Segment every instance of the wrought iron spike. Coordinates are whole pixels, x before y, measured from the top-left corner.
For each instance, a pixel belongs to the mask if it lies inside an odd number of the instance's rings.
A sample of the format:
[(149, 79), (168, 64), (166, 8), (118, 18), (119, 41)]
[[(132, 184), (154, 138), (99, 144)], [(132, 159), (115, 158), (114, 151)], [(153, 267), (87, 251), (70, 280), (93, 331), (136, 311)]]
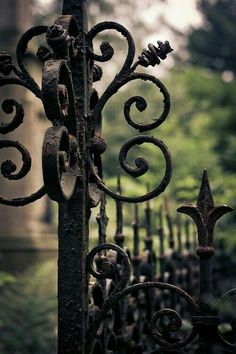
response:
[(140, 243), (139, 236), (139, 215), (138, 204), (135, 203), (134, 208), (134, 214), (133, 231), (133, 254), (135, 257), (139, 255), (139, 241)]
[(139, 280), (140, 272), (140, 265), (142, 260), (141, 258), (139, 246), (140, 245), (139, 228), (139, 215), (138, 204), (135, 204), (134, 207), (134, 213), (133, 232), (133, 254), (132, 258), (133, 270), (134, 277), (136, 278), (136, 281)]
[(185, 244), (186, 250), (189, 250), (190, 248), (190, 223), (188, 219), (186, 219), (184, 223), (185, 229)]
[[(146, 233), (146, 237), (151, 237), (152, 235), (152, 227), (151, 223), (152, 211), (150, 205), (150, 200), (146, 201), (145, 212), (145, 225)], [(147, 193), (149, 193), (150, 189), (150, 187), (148, 183), (147, 185)]]
[(158, 215), (159, 217), (159, 226), (158, 231), (160, 242), (160, 256), (163, 256), (164, 254), (164, 236), (163, 219), (163, 205), (161, 205), (159, 211)]
[(175, 243), (174, 237), (173, 224), (169, 208), (169, 203), (166, 197), (165, 199), (164, 197), (165, 218), (166, 216), (167, 225), (169, 233), (168, 242), (169, 240), (169, 245), (170, 249), (174, 249)]
[(181, 254), (182, 252), (182, 221), (178, 214), (176, 220), (176, 224), (177, 232), (176, 231), (178, 246), (178, 253)]
[(203, 172), (200, 190), (196, 206), (188, 204), (184, 205), (176, 210), (179, 212), (186, 214), (192, 217), (197, 227), (198, 235), (198, 241), (199, 247), (197, 251), (198, 252), (214, 254), (213, 241), (213, 233), (215, 225), (218, 219), (225, 214), (234, 210), (230, 207), (225, 205), (217, 206), (215, 208), (208, 178), (207, 172), (205, 169)]
[[(123, 202), (119, 200), (116, 200), (116, 231), (114, 237), (114, 239), (117, 245), (121, 247), (122, 247), (125, 239), (123, 232)], [(120, 195), (121, 195), (122, 190), (121, 185), (121, 179), (120, 175), (118, 175), (117, 180), (117, 194)]]
[(100, 204), (100, 208), (99, 212), (96, 217), (96, 218), (98, 225), (98, 244), (106, 243), (106, 231), (109, 219), (106, 213), (106, 196), (103, 192), (102, 195)]
[(202, 177), (201, 184), (197, 201), (197, 204), (196, 204), (203, 218), (205, 219), (210, 211), (213, 210), (214, 206), (214, 202), (210, 186), (208, 176), (206, 168), (203, 172)]

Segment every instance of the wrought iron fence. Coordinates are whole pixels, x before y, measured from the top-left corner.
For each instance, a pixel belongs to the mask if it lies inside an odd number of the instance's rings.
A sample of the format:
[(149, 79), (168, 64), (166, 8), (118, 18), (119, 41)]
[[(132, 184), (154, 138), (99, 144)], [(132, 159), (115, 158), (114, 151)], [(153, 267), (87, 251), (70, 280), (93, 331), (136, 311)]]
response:
[[(86, 0), (64, 0), (62, 14), (51, 27), (39, 26), (29, 29), (21, 38), (16, 50), (18, 68), (13, 65), (11, 57), (5, 52), (0, 52), (0, 87), (16, 84), (25, 87), (42, 100), (47, 117), (53, 125), (45, 133), (42, 156), (44, 185), (40, 190), (27, 197), (8, 200), (1, 197), (0, 203), (13, 206), (21, 206), (31, 203), (46, 194), (59, 203), (58, 316), (58, 354), (141, 353), (198, 353), (235, 352), (235, 318), (231, 322), (232, 309), (227, 302), (227, 298), (232, 299), (236, 292), (234, 288), (218, 299), (214, 298), (212, 269), (214, 255), (213, 232), (216, 221), (232, 209), (224, 205), (215, 208), (206, 172), (204, 171), (199, 195), (196, 206), (184, 205), (177, 210), (191, 217), (196, 225), (198, 243), (195, 256), (190, 238), (188, 222), (185, 222), (185, 244), (183, 244), (181, 225), (177, 223), (177, 243), (174, 239), (173, 224), (166, 204), (165, 211), (169, 233), (168, 237), (169, 253), (165, 252), (166, 243), (163, 226), (163, 213), (160, 209), (158, 233), (161, 253), (157, 255), (153, 243), (153, 234), (151, 226), (151, 211), (149, 200), (161, 194), (169, 184), (172, 167), (170, 153), (162, 141), (142, 133), (158, 127), (164, 122), (169, 112), (170, 104), (169, 95), (164, 85), (154, 76), (136, 71), (138, 67), (156, 66), (173, 50), (168, 42), (158, 42), (158, 47), (151, 44), (135, 60), (135, 45), (132, 37), (126, 28), (114, 22), (103, 22), (88, 30)], [(145, 111), (147, 104), (143, 97), (137, 96), (127, 99), (124, 108), (125, 121), (141, 134), (131, 138), (121, 147), (119, 155), (120, 165), (129, 176), (140, 177), (148, 171), (148, 162), (142, 158), (136, 158), (134, 168), (127, 161), (127, 154), (134, 146), (146, 143), (152, 144), (162, 151), (166, 165), (164, 175), (159, 185), (142, 196), (130, 197), (122, 194), (120, 184), (117, 192), (110, 190), (103, 181), (101, 156), (107, 147), (102, 136), (102, 111), (109, 99), (122, 87), (128, 83), (137, 80), (144, 80), (153, 83), (163, 96), (163, 110), (159, 117), (147, 124), (138, 123), (131, 116), (131, 107), (135, 104), (138, 111)], [(114, 53), (112, 46), (105, 41), (100, 45), (101, 54), (94, 54), (93, 39), (107, 29), (118, 31), (128, 42), (128, 53), (121, 69), (100, 98), (92, 83), (102, 79), (102, 69), (94, 62), (105, 62), (110, 60)], [(28, 43), (32, 38), (42, 34), (46, 34), (47, 46), (40, 46), (37, 55), (44, 64), (41, 89), (30, 75), (24, 60)], [(31, 158), (26, 148), (17, 141), (0, 140), (0, 148), (15, 147), (22, 155), (23, 164), (19, 172), (15, 173), (17, 167), (10, 161), (5, 161), (0, 168), (3, 176), (11, 180), (23, 178), (31, 169)], [(133, 250), (125, 250), (125, 237), (123, 231), (122, 207), (124, 202), (134, 203)], [(16, 112), (11, 122), (0, 127), (0, 134), (6, 134), (14, 130), (23, 122), (24, 112), (22, 105), (13, 99), (3, 102), (3, 110), (8, 113)], [(115, 199), (117, 207), (117, 227), (113, 243), (107, 243), (106, 238), (107, 217), (106, 212), (106, 194)], [(98, 229), (98, 244), (89, 252), (89, 236), (88, 225), (91, 208), (100, 204), (100, 211), (97, 217)], [(145, 202), (146, 234), (143, 247), (139, 233), (138, 202)], [(220, 325), (223, 320), (222, 309), (227, 312), (226, 321), (231, 327), (226, 328), (224, 337)]]

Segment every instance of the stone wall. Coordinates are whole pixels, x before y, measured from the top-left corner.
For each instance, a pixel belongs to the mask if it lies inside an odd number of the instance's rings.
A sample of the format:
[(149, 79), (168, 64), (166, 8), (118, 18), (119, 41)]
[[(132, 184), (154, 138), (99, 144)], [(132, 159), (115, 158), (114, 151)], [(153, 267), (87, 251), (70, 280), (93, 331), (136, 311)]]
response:
[[(37, 191), (43, 184), (42, 178), (41, 155), (43, 137), (45, 130), (49, 125), (48, 121), (43, 115), (43, 108), (40, 100), (36, 99), (32, 93), (25, 89), (14, 86), (0, 88), (0, 105), (7, 98), (16, 98), (24, 107), (25, 112), (24, 123), (13, 132), (6, 135), (1, 135), (0, 139), (8, 139), (17, 140), (25, 146), (30, 152), (32, 159), (32, 168), (30, 172), (26, 177), (19, 181), (10, 181), (0, 176), (0, 195), (6, 198), (11, 198), (27, 196)], [(51, 221), (49, 215), (51, 212), (51, 202), (45, 197), (34, 203), (24, 207), (12, 207), (0, 205), (0, 257), (5, 258), (6, 252), (15, 251), (30, 251), (35, 250), (56, 251), (56, 228)], [(13, 56), (15, 47), (20, 37), (26, 30), (32, 26), (32, 15), (31, 0), (0, 0), (0, 49), (5, 50)], [(0, 161), (1, 163), (7, 159), (12, 160), (20, 169), (21, 163), (21, 156), (15, 149), (9, 148), (0, 150)], [(41, 77), (41, 68), (38, 62), (32, 57), (28, 64), (30, 72), (34, 78), (40, 85)], [(1, 119), (5, 122), (9, 121), (12, 116), (7, 116), (1, 110)], [(28, 50), (35, 52), (35, 43), (32, 43)]]

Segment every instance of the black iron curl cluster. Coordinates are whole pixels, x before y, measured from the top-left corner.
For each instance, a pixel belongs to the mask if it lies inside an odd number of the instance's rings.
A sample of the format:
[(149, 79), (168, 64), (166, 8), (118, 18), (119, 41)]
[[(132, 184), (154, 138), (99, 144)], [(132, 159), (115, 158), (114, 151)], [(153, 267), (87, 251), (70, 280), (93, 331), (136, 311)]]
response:
[(148, 49), (150, 50), (144, 49), (139, 57), (139, 64), (145, 67), (158, 65), (162, 62), (160, 61), (166, 59), (168, 53), (171, 53), (173, 50), (170, 45), (169, 41), (165, 41), (164, 43), (161, 41), (157, 41), (158, 47), (157, 47), (152, 44), (148, 44)]

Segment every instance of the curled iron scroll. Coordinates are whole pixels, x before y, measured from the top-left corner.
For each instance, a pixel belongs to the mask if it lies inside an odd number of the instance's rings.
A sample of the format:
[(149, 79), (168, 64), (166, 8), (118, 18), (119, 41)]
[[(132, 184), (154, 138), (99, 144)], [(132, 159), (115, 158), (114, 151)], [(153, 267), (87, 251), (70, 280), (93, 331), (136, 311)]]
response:
[(107, 260), (104, 264), (102, 271), (96, 271), (93, 266), (94, 256), (95, 258), (96, 254), (102, 251), (107, 250), (105, 251), (111, 250), (115, 251), (119, 256), (122, 260), (122, 274), (120, 282), (117, 284), (115, 290), (119, 290), (124, 288), (127, 284), (129, 280), (131, 273), (131, 267), (129, 258), (124, 250), (120, 247), (114, 244), (109, 243), (105, 243), (99, 245), (92, 249), (88, 255), (87, 256), (87, 268), (88, 272), (96, 278), (99, 279), (105, 279), (111, 274), (114, 272), (114, 266), (115, 262), (114, 262)]
[(47, 39), (49, 45), (53, 51), (53, 58), (46, 61), (44, 66), (42, 80), (42, 96), (45, 112), (49, 120), (53, 123), (53, 127), (46, 130), (43, 146), (43, 174), (45, 187), (50, 198), (58, 202), (62, 202), (71, 198), (75, 187), (78, 171), (78, 156), (77, 127), (76, 106), (70, 67), (70, 60), (75, 60), (76, 50), (76, 38), (78, 31), (75, 20), (73, 16), (60, 16), (53, 26), (48, 28)]
[[(9, 85), (15, 85), (23, 87), (31, 91), (37, 98), (41, 99), (41, 91), (36, 83), (27, 70), (24, 60), (28, 44), (33, 37), (41, 35), (47, 31), (47, 26), (36, 26), (24, 33), (18, 43), (16, 51), (16, 57), (20, 70), (13, 64), (11, 56), (5, 52), (0, 52), (0, 88)], [(18, 173), (14, 173), (18, 167), (11, 161), (4, 161), (1, 166), (1, 172), (4, 177), (13, 180), (18, 180), (25, 177), (31, 169), (31, 158), (29, 152), (22, 144), (17, 141), (6, 140), (2, 140), (0, 144), (0, 148), (13, 148), (18, 150), (22, 157), (23, 164)], [(2, 104), (3, 112), (9, 115), (13, 113), (13, 117), (10, 122), (1, 124), (0, 129), (0, 134), (7, 134), (15, 130), (23, 123), (24, 117), (24, 110), (22, 105), (17, 101), (13, 99), (7, 99)], [(0, 203), (11, 206), (23, 206), (33, 202), (46, 194), (45, 188), (41, 187), (38, 191), (26, 197), (22, 197), (10, 199), (0, 197)], [(11, 73), (15, 76), (8, 77)]]
[[(97, 314), (92, 326), (89, 329), (88, 334), (88, 350), (92, 344), (92, 339), (96, 337), (97, 330), (109, 311), (124, 297), (133, 293), (137, 293), (137, 291), (154, 288), (162, 291), (167, 290), (183, 298), (187, 303), (191, 312), (196, 314), (199, 309), (198, 306), (191, 296), (181, 289), (173, 285), (159, 282), (146, 282), (142, 283), (138, 283), (127, 287), (123, 287), (123, 289), (117, 288), (112, 292), (104, 302)], [(194, 327), (185, 339), (177, 340), (173, 342), (168, 340), (158, 329), (158, 322), (160, 318), (168, 317), (169, 321), (167, 325), (169, 331), (174, 332), (181, 328), (182, 322), (180, 315), (174, 310), (165, 308), (154, 313), (152, 317), (152, 332), (157, 344), (161, 347), (171, 351), (174, 350), (178, 350), (185, 347), (195, 339), (197, 332)], [(92, 273), (89, 267), (89, 272), (96, 276), (96, 273)], [(90, 254), (89, 259), (90, 261)]]
[(131, 175), (136, 176), (140, 176), (144, 174), (148, 169), (148, 163), (145, 158), (140, 157), (135, 160), (136, 167), (131, 167), (126, 160), (128, 152), (133, 146), (145, 143), (150, 143), (159, 148), (163, 154), (165, 161), (166, 166), (164, 175), (159, 185), (153, 190), (144, 195), (136, 197), (127, 197), (113, 192), (107, 188), (97, 173), (95, 167), (91, 163), (92, 172), (94, 176), (99, 187), (109, 195), (113, 197), (114, 199), (118, 199), (127, 202), (142, 202), (153, 198), (163, 192), (169, 183), (171, 176), (172, 168), (171, 161), (171, 157), (169, 152), (167, 148), (163, 142), (147, 135), (140, 135), (129, 139), (122, 147), (120, 151), (119, 157), (120, 163), (124, 170)]
[[(222, 307), (223, 311), (224, 313), (224, 301), (228, 299), (231, 299), (236, 296), (236, 288), (230, 290), (223, 295), (222, 295), (220, 299), (217, 303), (216, 305), (216, 309), (217, 309), (219, 313)], [(226, 348), (231, 349), (231, 350), (236, 348), (236, 343), (232, 343), (227, 340), (220, 332), (218, 329), (218, 334), (220, 341)], [(232, 316), (234, 312), (232, 308), (231, 308), (230, 312), (231, 316)]]
[[(101, 51), (100, 55), (94, 53), (92, 49), (92, 42), (97, 35), (106, 30), (115, 30), (124, 36), (128, 45), (128, 52), (123, 65), (119, 73), (118, 73), (102, 95), (95, 106), (92, 113), (98, 128), (95, 132), (96, 136), (100, 136), (101, 132), (99, 121), (100, 121), (102, 112), (109, 99), (123, 87), (128, 83), (135, 80), (142, 80), (150, 82), (155, 85), (158, 90), (163, 96), (163, 109), (161, 114), (150, 123), (143, 124), (135, 121), (131, 116), (131, 107), (135, 104), (136, 108), (141, 112), (146, 110), (147, 106), (146, 100), (140, 96), (135, 96), (130, 98), (125, 102), (124, 109), (124, 115), (127, 123), (140, 132), (151, 130), (161, 125), (165, 120), (168, 115), (170, 107), (170, 98), (167, 90), (160, 80), (148, 74), (134, 72), (138, 65), (145, 66), (159, 64), (161, 59), (165, 59), (167, 53), (173, 50), (166, 44), (159, 43), (160, 49), (153, 46), (149, 45), (149, 51), (144, 51), (137, 62), (132, 66), (135, 55), (135, 45), (132, 36), (126, 28), (114, 22), (103, 22), (92, 28), (88, 34), (90, 54), (93, 60), (101, 62), (105, 62), (111, 59), (114, 53), (112, 46), (107, 42), (103, 42), (100, 47)], [(128, 140), (121, 148), (119, 158), (121, 166), (126, 173), (132, 176), (137, 177), (145, 174), (148, 170), (148, 164), (146, 160), (138, 158), (135, 162), (136, 168), (129, 166), (126, 160), (127, 151), (136, 144), (140, 144), (146, 142), (154, 144), (162, 150), (166, 161), (166, 169), (164, 177), (158, 187), (154, 188), (151, 192), (141, 196), (133, 197), (129, 197), (117, 194), (105, 186), (101, 178), (97, 174), (95, 165), (91, 157), (90, 164), (91, 170), (100, 188), (115, 199), (119, 199), (128, 202), (139, 202), (147, 200), (159, 195), (167, 186), (171, 177), (171, 158), (167, 148), (164, 144), (157, 139), (150, 137), (140, 135), (139, 137), (134, 137)]]
[(75, 187), (77, 175), (77, 143), (73, 136), (70, 135), (65, 127), (61, 126), (50, 127), (46, 132), (43, 145), (43, 156), (42, 160), (44, 181), (47, 189), (47, 192), (50, 198), (59, 202), (63, 202), (64, 200), (69, 199), (72, 195)]

